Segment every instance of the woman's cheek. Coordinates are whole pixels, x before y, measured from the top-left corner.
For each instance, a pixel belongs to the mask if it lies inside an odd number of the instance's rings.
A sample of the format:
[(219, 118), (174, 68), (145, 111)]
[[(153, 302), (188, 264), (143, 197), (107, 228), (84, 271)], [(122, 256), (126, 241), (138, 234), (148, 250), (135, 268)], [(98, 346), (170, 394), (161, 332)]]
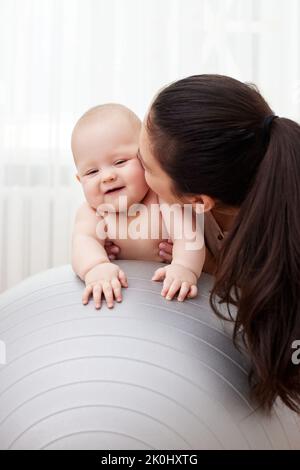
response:
[(145, 169), (145, 173), (144, 174), (147, 185), (152, 189), (151, 179), (147, 171)]
[(147, 171), (145, 173), (145, 179), (147, 184), (154, 193), (159, 194), (161, 192), (161, 188), (160, 188), (159, 184), (156, 183), (155, 178), (151, 177)]

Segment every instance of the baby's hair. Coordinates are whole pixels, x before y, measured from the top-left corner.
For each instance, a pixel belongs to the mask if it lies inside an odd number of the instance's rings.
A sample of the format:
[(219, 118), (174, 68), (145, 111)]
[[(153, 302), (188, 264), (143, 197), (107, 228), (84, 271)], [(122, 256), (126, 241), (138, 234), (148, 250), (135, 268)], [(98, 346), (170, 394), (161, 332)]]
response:
[(86, 119), (86, 118), (100, 116), (105, 116), (105, 113), (117, 113), (121, 112), (127, 115), (133, 124), (140, 123), (141, 122), (137, 115), (134, 112), (124, 105), (117, 103), (107, 103), (103, 104), (97, 105), (89, 109), (80, 117), (75, 126)]
[[(138, 130), (141, 126), (141, 121), (137, 115), (134, 112), (124, 105), (117, 103), (106, 103), (104, 104), (97, 105), (87, 110), (78, 120), (75, 125), (72, 133), (71, 142), (71, 146), (73, 151), (73, 142), (74, 134), (80, 129), (81, 125), (85, 123), (90, 119), (97, 119), (101, 120), (101, 118), (106, 119), (104, 118), (113, 114), (118, 114), (122, 113), (127, 118), (129, 122), (132, 127)], [(74, 160), (75, 160), (74, 151), (73, 153)]]

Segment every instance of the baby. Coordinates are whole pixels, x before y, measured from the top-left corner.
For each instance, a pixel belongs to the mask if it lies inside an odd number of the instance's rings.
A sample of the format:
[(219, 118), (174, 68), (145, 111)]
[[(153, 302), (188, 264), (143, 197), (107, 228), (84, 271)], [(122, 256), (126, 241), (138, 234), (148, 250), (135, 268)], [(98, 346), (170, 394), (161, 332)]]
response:
[[(104, 245), (106, 240), (111, 240), (120, 247), (122, 259), (161, 261), (157, 250), (158, 244), (163, 238), (171, 238), (174, 244), (172, 264), (156, 270), (152, 279), (156, 281), (164, 281), (161, 294), (170, 301), (178, 292), (178, 300), (182, 301), (187, 297), (191, 298), (197, 296), (197, 280), (202, 271), (205, 255), (205, 248), (203, 244), (197, 249), (188, 249), (187, 240), (183, 237), (176, 237), (174, 228), (179, 224), (178, 217), (182, 215), (182, 209), (175, 211), (170, 223), (168, 208), (147, 185), (141, 163), (138, 157), (139, 139), (141, 122), (133, 112), (124, 106), (117, 104), (106, 104), (91, 109), (84, 114), (76, 124), (72, 134), (72, 150), (77, 171), (76, 177), (81, 183), (86, 201), (77, 211), (72, 242), (72, 265), (74, 272), (86, 283), (82, 299), (85, 305), (92, 294), (96, 308), (101, 308), (101, 298), (104, 297), (109, 308), (113, 307), (115, 301), (120, 302), (122, 298), (121, 288), (128, 285), (125, 273), (108, 258)], [(144, 236), (136, 237), (137, 227)], [(139, 204), (142, 210), (132, 210)], [(159, 211), (152, 211), (156, 206)], [(168, 230), (168, 237), (163, 230)]]

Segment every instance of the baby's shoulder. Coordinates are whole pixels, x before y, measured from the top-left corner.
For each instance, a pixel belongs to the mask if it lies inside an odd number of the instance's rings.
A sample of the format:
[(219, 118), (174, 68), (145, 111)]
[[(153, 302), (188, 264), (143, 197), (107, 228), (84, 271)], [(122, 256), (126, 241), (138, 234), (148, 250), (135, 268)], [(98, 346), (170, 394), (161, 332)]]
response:
[(94, 210), (85, 200), (77, 210), (76, 215), (76, 219), (94, 219), (97, 215), (95, 208)]

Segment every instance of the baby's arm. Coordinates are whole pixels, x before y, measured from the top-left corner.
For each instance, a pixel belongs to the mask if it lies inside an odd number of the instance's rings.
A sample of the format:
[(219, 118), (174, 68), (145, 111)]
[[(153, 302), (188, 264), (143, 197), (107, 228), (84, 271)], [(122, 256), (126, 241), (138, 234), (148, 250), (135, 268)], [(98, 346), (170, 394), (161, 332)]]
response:
[[(199, 233), (200, 228), (196, 225), (196, 217), (193, 213), (193, 223), (194, 237), (193, 239), (188, 238), (184, 229), (180, 238), (174, 236), (176, 226), (181, 227), (183, 218), (183, 210), (181, 209), (177, 212), (175, 212), (171, 228), (169, 222), (165, 221), (168, 216), (168, 210), (165, 205), (161, 205), (161, 210), (163, 219), (169, 229), (169, 234), (174, 243), (173, 248), (173, 257), (171, 265), (157, 269), (152, 279), (158, 281), (164, 280), (163, 287), (161, 294), (166, 297), (167, 300), (171, 300), (178, 291), (178, 300), (182, 301), (187, 297), (191, 298), (197, 296), (197, 281), (202, 271), (205, 259), (205, 252), (204, 239), (201, 232)], [(195, 250), (196, 241), (198, 245)], [(180, 216), (182, 219), (178, 220)]]
[(99, 224), (99, 219), (93, 209), (85, 202), (77, 211), (73, 233), (72, 242), (72, 266), (74, 271), (81, 279), (85, 281), (86, 287), (83, 294), (82, 300), (84, 304), (88, 303), (89, 296), (92, 294), (94, 299), (96, 308), (100, 308), (102, 292), (106, 300), (108, 307), (113, 307), (113, 302), (114, 296), (118, 302), (122, 300), (121, 291), (121, 286), (127, 287), (127, 281), (124, 272), (116, 265), (111, 263), (104, 248), (105, 235), (104, 230), (104, 225)]
[(104, 246), (104, 241), (97, 238), (96, 232), (99, 221), (95, 212), (86, 202), (77, 210), (72, 237), (72, 267), (75, 272), (83, 281), (88, 271), (98, 264), (107, 263), (110, 261), (107, 256)]

